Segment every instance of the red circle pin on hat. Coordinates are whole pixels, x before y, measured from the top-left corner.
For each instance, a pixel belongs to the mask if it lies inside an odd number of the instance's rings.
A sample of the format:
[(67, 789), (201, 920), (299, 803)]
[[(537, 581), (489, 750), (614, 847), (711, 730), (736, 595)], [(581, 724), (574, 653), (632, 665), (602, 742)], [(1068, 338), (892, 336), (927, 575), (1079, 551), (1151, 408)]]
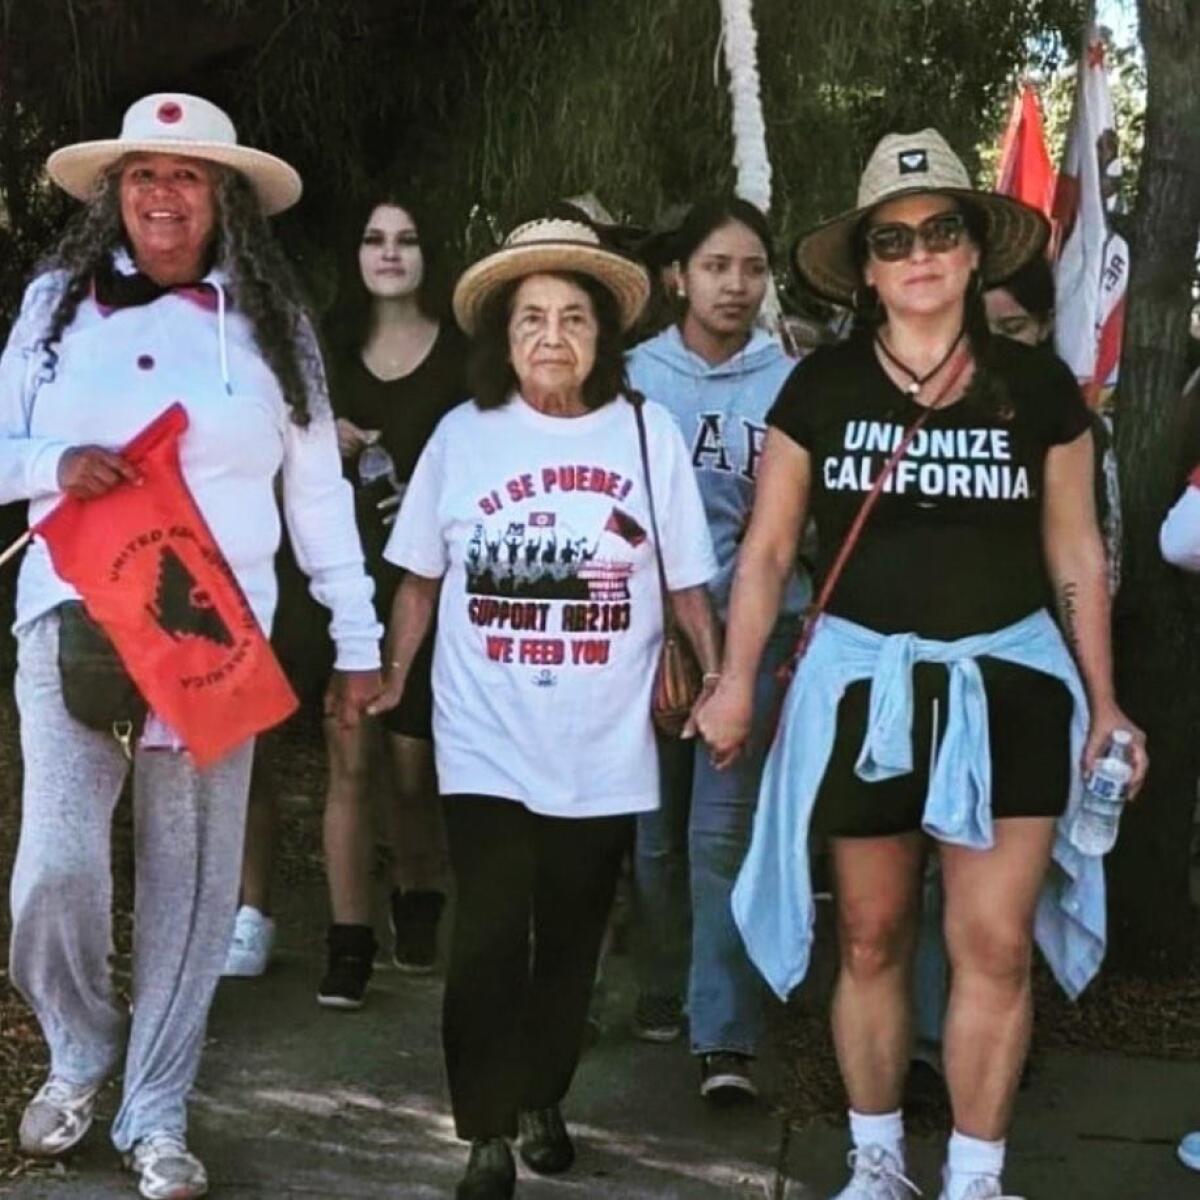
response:
[(175, 124), (181, 120), (183, 113), (181, 106), (173, 101), (166, 101), (159, 105), (156, 114), (158, 120), (165, 124)]

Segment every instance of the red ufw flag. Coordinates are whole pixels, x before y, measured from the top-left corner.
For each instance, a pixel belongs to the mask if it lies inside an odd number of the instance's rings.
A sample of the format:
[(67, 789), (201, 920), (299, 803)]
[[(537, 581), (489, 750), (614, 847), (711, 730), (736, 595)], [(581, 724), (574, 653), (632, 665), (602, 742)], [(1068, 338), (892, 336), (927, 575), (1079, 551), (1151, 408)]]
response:
[(152, 709), (176, 731), (199, 767), (212, 764), (247, 738), (286, 719), (297, 708), (297, 699), (231, 570), (186, 485), (179, 465), (179, 439), (189, 424), (184, 407), (175, 403), (136, 435), (120, 452), (145, 476), (141, 485), (121, 484), (100, 498), (82, 501), (68, 496), (32, 530), (45, 541), (56, 572), (78, 591), (90, 616), (106, 631), (130, 675)]
[(1022, 201), (1050, 216), (1055, 190), (1056, 176), (1045, 140), (1037, 92), (1030, 84), (1024, 83), (1015, 99), (1012, 113), (1002, 144), (996, 191)]

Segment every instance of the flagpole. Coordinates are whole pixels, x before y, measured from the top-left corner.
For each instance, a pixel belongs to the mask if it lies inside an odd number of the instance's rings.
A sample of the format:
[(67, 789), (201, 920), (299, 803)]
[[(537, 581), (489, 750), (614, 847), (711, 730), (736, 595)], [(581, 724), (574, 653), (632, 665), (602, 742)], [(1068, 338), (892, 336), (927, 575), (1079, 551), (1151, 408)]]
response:
[(33, 536), (33, 530), (27, 530), (0, 553), (0, 568), (14, 557), (29, 543)]

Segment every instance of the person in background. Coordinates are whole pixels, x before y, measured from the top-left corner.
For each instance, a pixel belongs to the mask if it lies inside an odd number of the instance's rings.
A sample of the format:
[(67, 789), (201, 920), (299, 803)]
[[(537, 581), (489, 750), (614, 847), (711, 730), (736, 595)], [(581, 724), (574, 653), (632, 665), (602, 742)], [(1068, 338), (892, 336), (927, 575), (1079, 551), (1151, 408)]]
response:
[[(331, 388), (341, 455), (355, 492), (357, 518), (380, 616), (386, 619), (401, 573), (382, 557), (388, 528), (420, 453), (443, 414), (466, 397), (464, 374), (465, 342), (455, 325), (440, 312), (435, 258), (414, 217), (415, 207), (392, 189), (380, 189), (353, 219), (354, 241), (346, 250), (339, 305), (330, 318)], [(390, 752), (394, 790), (387, 790), (394, 844), (393, 883), (389, 900), (393, 963), (405, 972), (426, 973), (433, 969), (448, 872), (432, 751), (431, 635), (415, 661), (403, 702), (381, 718)], [(318, 1004), (335, 1009), (361, 1008), (376, 952), (370, 897), (370, 781), (376, 734), (372, 721), (347, 729), (329, 721), (324, 724), (330, 774), (324, 818), (324, 844), (333, 920), (328, 936), (328, 965), (317, 994)], [(241, 906), (225, 974), (254, 976), (266, 968), (274, 925), (265, 908), (254, 903), (269, 872), (269, 842), (261, 836), (248, 842)], [(266, 793), (257, 788), (252, 795), (265, 803)]]
[[(174, 401), (185, 405), (190, 423), (180, 445), (181, 473), (263, 630), (270, 628), (277, 597), (273, 561), (281, 530), (274, 483), (280, 477), (283, 512), (313, 593), (331, 611), (336, 663), (324, 703), (331, 720), (351, 728), (380, 689), (379, 635), (315, 335), (297, 283), (264, 218), (296, 203), (302, 186), (293, 168), (271, 155), (239, 144), (228, 115), (201, 97), (168, 92), (144, 97), (127, 109), (119, 138), (67, 146), (49, 157), (49, 178), (85, 205), (31, 285), (0, 363), (0, 503), (26, 497), (34, 523), (67, 496), (88, 502), (138, 478), (136, 470), (115, 451)], [(111, 974), (111, 819), (131, 765), (115, 739), (75, 721), (64, 705), (58, 658), (61, 606), (79, 596), (56, 575), (44, 543), (34, 541), (21, 564), (17, 610), (18, 667), (16, 682), (24, 770), (21, 835), (12, 879), (11, 979), (36, 1013), (50, 1050), (50, 1075), (24, 1111), (18, 1138), (26, 1155), (59, 1157), (85, 1137), (104, 1081), (122, 1075), (122, 1099), (110, 1133), (146, 1200), (186, 1200), (208, 1189), (205, 1167), (188, 1148), (186, 1099), (199, 1067), (208, 1013), (233, 928), (254, 738), (202, 770), (185, 750), (143, 739), (132, 761), (136, 872), (131, 1001), (116, 994)]]
[[(519, 1133), (521, 1157), (533, 1171), (549, 1175), (569, 1169), (575, 1152), (560, 1109), (579, 1059), (596, 964), (633, 815), (658, 805), (658, 777), (650, 710), (666, 602), (710, 678), (719, 654), (719, 633), (705, 586), (714, 569), (711, 541), (686, 449), (670, 413), (650, 402), (637, 409), (628, 394), (620, 339), (644, 306), (649, 283), (641, 266), (604, 246), (590, 225), (553, 217), (526, 223), (463, 275), (455, 289), (454, 312), (471, 339), (473, 399), (444, 417), (422, 454), (384, 553), (407, 572), (394, 601), (387, 642), (389, 669), (379, 710), (401, 701), (415, 656), (437, 620), (433, 675), (435, 751), (457, 892), (443, 1015), (443, 1039), (456, 1131), (472, 1148), (457, 1200), (507, 1200), (516, 1184), (509, 1139)], [(660, 588), (656, 543), (665, 573), (667, 599)]]
[[(1047, 258), (1038, 256), (1001, 284), (987, 289), (984, 294), (984, 304), (989, 326), (993, 333), (1033, 347), (1042, 347), (1051, 355), (1056, 301), (1053, 271)], [(1088, 410), (1094, 446), (1093, 486), (1096, 509), (1109, 555), (1109, 592), (1115, 594), (1119, 581), (1120, 498), (1111, 432), (1105, 420), (1095, 410)]]
[[(750, 1069), (761, 1035), (764, 993), (761, 980), (746, 955), (729, 908), (730, 893), (746, 849), (757, 796), (775, 673), (796, 640), (797, 616), (809, 598), (807, 581), (793, 574), (760, 665), (755, 690), (755, 725), (748, 749), (734, 769), (718, 773), (696, 741), (659, 738), (662, 797), (660, 808), (638, 817), (635, 861), (638, 931), (635, 941), (639, 989), (633, 1021), (634, 1036), (653, 1042), (671, 1041), (682, 1031), (685, 993), (692, 1052), (700, 1059), (700, 1095), (719, 1102), (755, 1096)], [(775, 337), (755, 326), (766, 292), (771, 268), (771, 234), (762, 212), (744, 200), (721, 196), (695, 205), (674, 237), (676, 293), (681, 319), (628, 354), (631, 386), (670, 410), (682, 428), (717, 553), (718, 572), (708, 587), (720, 617), (726, 617), (736, 555), (749, 520), (769, 410), (794, 364)]]
[[(766, 767), (750, 849), (733, 893), (733, 911), (752, 959), (781, 997), (805, 977), (812, 934), (812, 899), (806, 859), (810, 831), (831, 839), (841, 966), (832, 1012), (835, 1046), (850, 1102), (851, 1178), (837, 1200), (905, 1200), (917, 1190), (907, 1175), (901, 1095), (911, 1042), (911, 977), (923, 863), (931, 836), (941, 863), (952, 979), (944, 1041), (954, 1124), (942, 1177), (941, 1200), (1001, 1200), (1007, 1131), (1030, 1032), (1034, 910), (1040, 944), (1065, 989), (1076, 995), (1097, 972), (1104, 950), (1104, 863), (1079, 852), (1066, 835), (1081, 798), (1083, 774), (1116, 728), (1135, 733), (1135, 792), (1147, 767), (1142, 737), (1117, 704), (1113, 687), (1104, 553), (1094, 515), (1090, 423), (1074, 376), (1057, 360), (989, 333), (980, 292), (1043, 251), (1049, 228), (1039, 213), (1005, 197), (973, 189), (964, 166), (936, 130), (885, 136), (866, 163), (855, 207), (800, 238), (795, 266), (819, 292), (859, 310), (859, 329), (847, 342), (817, 350), (794, 369), (771, 413), (753, 514), (736, 568), (721, 681), (696, 718), (718, 766), (732, 761), (752, 731), (757, 666), (777, 616), (810, 502), (818, 526), (818, 574), (825, 579), (888, 461), (896, 465), (850, 552), (788, 694)], [(1051, 595), (1057, 600), (1062, 627), (1045, 610)]]

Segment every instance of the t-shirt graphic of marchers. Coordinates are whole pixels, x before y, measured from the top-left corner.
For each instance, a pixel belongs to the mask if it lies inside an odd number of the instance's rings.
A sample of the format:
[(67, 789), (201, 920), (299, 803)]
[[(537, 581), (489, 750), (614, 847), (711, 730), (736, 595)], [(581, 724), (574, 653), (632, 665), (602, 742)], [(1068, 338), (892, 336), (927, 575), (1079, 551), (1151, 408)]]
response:
[[(483, 794), (512, 799), (549, 815), (590, 816), (649, 810), (657, 806), (657, 764), (648, 706), (662, 630), (661, 604), (634, 411), (623, 398), (578, 418), (554, 418), (539, 413), (518, 396), (503, 407), (483, 412), (471, 401), (445, 416), (418, 463), (385, 553), (388, 559), (418, 574), (442, 580), (433, 676), (435, 753), (442, 794)], [(706, 583), (715, 567), (707, 525), (685, 446), (670, 415), (654, 403), (645, 406), (651, 468), (669, 586), (674, 590)]]
[[(911, 631), (930, 638), (952, 639), (1009, 625), (1048, 603), (1049, 587), (1042, 550), (1041, 519), (1046, 457), (1051, 448), (1074, 440), (1089, 428), (1089, 418), (1073, 375), (1054, 355), (999, 337), (994, 339), (988, 365), (995, 391), (990, 404), (972, 393), (929, 415), (887, 482), (835, 589), (828, 611), (886, 633)], [(810, 452), (812, 464), (812, 509), (819, 535), (818, 575), (825, 573), (880, 472), (922, 409), (893, 383), (879, 364), (870, 336), (856, 333), (848, 342), (816, 351), (792, 372), (767, 420)]]

